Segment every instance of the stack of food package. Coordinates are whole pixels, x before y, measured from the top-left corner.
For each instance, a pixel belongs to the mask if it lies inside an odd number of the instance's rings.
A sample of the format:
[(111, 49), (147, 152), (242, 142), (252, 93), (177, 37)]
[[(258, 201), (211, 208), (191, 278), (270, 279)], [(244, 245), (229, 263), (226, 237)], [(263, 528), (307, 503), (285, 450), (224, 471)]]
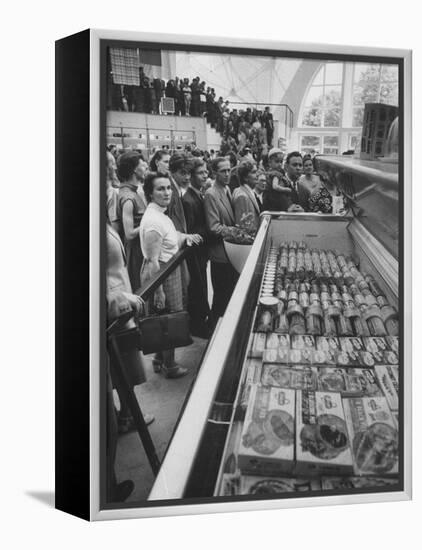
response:
[(275, 494), (357, 488), (395, 486), (398, 482), (399, 338), (398, 314), (372, 276), (361, 273), (353, 259), (333, 251), (311, 250), (303, 243), (289, 242), (270, 250), (266, 265), (238, 402), (241, 417), (233, 424), (225, 454), (224, 474), (216, 492), (221, 495), (246, 494)]

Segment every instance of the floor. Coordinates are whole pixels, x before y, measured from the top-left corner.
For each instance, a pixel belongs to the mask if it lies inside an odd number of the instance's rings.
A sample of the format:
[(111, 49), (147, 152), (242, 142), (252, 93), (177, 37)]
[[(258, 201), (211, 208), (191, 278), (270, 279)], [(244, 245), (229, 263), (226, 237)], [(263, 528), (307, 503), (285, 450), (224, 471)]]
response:
[[(160, 374), (154, 373), (152, 366), (152, 356), (145, 356), (147, 382), (136, 387), (135, 391), (143, 413), (149, 413), (155, 415), (155, 420), (149, 427), (159, 459), (162, 460), (172, 435), (178, 417), (186, 396), (193, 382), (208, 340), (193, 337), (194, 343), (190, 346), (176, 350), (176, 362), (189, 369), (189, 373), (184, 377), (179, 379), (166, 379)], [(148, 496), (154, 481), (154, 477), (137, 432), (133, 432), (119, 437), (117, 450), (116, 465), (116, 472), (118, 480), (132, 479), (136, 487), (126, 502), (133, 502), (145, 500)]]

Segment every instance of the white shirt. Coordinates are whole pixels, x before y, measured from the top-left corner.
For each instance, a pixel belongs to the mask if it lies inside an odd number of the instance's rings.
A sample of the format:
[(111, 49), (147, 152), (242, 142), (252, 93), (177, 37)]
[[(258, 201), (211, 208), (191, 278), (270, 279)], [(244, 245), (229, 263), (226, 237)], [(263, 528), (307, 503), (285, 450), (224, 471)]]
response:
[(154, 202), (150, 202), (147, 207), (140, 224), (140, 239), (142, 252), (144, 257), (147, 257), (145, 251), (145, 238), (147, 233), (153, 231), (159, 234), (162, 239), (162, 243), (159, 257), (159, 261), (167, 262), (179, 251), (178, 238), (178, 234), (172, 221), (168, 216), (164, 214), (166, 208), (161, 207)]

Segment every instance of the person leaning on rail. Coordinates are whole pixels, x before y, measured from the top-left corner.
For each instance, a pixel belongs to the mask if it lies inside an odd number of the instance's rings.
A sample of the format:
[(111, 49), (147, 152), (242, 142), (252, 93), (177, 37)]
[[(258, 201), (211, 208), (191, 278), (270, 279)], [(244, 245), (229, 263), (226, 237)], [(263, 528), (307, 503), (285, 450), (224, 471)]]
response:
[[(202, 237), (197, 234), (188, 234), (177, 231), (174, 224), (166, 212), (171, 200), (172, 188), (168, 175), (152, 172), (145, 177), (144, 192), (148, 205), (140, 225), (140, 241), (144, 259), (141, 271), (141, 282), (143, 286), (155, 276), (158, 272), (179, 250), (183, 246), (198, 245), (202, 243)], [(149, 308), (158, 311), (165, 309), (170, 313), (180, 311), (184, 309), (182, 297), (182, 279), (180, 265), (164, 280), (164, 282), (155, 292)], [(174, 349), (157, 353), (153, 361), (154, 371), (163, 373), (166, 378), (178, 378), (187, 374), (187, 369), (181, 366), (176, 365), (174, 358)]]

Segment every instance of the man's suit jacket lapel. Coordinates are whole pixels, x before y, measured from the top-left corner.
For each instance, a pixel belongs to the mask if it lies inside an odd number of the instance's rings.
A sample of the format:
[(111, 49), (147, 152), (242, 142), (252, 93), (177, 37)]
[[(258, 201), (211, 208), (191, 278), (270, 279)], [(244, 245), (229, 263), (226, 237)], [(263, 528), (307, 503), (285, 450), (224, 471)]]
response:
[(173, 196), (170, 204), (169, 211), (170, 218), (175, 218), (176, 222), (176, 229), (186, 233), (186, 221), (184, 213), (183, 206), (179, 193), (179, 191), (174, 182), (172, 178), (170, 178)]
[(220, 198), (220, 200), (222, 204), (226, 210), (230, 218), (232, 224), (234, 225), (235, 222), (234, 213), (229, 199), (224, 188), (222, 188), (216, 185), (215, 188)]

